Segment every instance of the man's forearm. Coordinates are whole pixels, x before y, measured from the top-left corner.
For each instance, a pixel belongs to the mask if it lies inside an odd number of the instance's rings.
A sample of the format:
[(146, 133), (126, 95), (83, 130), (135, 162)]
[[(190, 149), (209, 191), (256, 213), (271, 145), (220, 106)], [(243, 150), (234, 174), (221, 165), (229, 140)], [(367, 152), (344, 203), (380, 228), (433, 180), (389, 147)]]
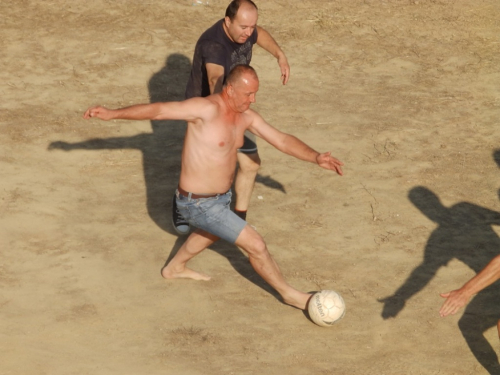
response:
[(500, 278), (500, 255), (492, 259), (484, 269), (474, 277), (465, 284), (461, 289), (465, 293), (470, 296), (475, 294), (482, 290), (496, 281)]
[(283, 152), (287, 154), (302, 160), (317, 164), (318, 163), (317, 158), (320, 154), (295, 136), (288, 134), (287, 133), (283, 140), (282, 145), (279, 149)]
[(141, 120), (153, 120), (157, 118), (161, 111), (160, 112), (161, 103), (152, 103), (150, 104), (140, 104), (113, 110), (110, 110), (111, 112), (112, 119)]

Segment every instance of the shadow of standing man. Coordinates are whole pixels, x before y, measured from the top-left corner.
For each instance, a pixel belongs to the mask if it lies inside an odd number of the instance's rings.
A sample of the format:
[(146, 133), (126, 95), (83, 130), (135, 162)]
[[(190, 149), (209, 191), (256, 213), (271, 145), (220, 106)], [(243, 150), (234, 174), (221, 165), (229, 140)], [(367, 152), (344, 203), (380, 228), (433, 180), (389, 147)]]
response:
[[(381, 300), (384, 304), (382, 315), (384, 319), (396, 317), (403, 308), (407, 300), (422, 290), (435, 275), (439, 268), (447, 265), (452, 259), (457, 259), (470, 267), (476, 274), (482, 270), (492, 258), (500, 254), (500, 239), (493, 229), (491, 225), (500, 225), (500, 213), (468, 202), (460, 202), (448, 208), (443, 205), (436, 194), (425, 187), (419, 186), (409, 190), (409, 199), (423, 214), (439, 225), (429, 237), (424, 252), (423, 262), (414, 270), (403, 284), (393, 295)], [(500, 368), (496, 352), (484, 336), (485, 331), (496, 326), (500, 316), (500, 292), (499, 283), (495, 283), (478, 293), (467, 306), (458, 324), (462, 334), (475, 357), (490, 374), (500, 374)], [(500, 150), (495, 150), (493, 157), (500, 167)]]

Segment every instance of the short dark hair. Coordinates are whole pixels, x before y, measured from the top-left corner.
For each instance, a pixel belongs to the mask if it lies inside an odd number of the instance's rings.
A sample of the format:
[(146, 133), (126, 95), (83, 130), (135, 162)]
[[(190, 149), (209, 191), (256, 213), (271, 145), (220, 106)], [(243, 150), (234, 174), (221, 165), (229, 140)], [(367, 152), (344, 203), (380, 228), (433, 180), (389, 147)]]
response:
[(249, 65), (243, 64), (239, 64), (234, 67), (231, 70), (228, 75), (226, 79), (225, 84), (234, 84), (243, 74), (248, 72), (251, 74), (258, 80), (258, 77), (256, 72), (254, 68)]
[(258, 8), (256, 4), (251, 0), (232, 0), (231, 2), (226, 9), (225, 17), (227, 17), (232, 21), (233, 21), (240, 7), (243, 3), (247, 3), (253, 6), (257, 10), (259, 9)]

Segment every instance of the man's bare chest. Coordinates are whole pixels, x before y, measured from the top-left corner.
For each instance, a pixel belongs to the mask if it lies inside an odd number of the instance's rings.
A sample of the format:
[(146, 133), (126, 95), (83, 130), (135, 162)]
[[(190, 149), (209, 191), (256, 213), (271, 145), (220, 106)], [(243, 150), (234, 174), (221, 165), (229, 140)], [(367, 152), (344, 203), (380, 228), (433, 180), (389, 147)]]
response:
[(239, 148), (243, 145), (243, 141), (244, 133), (247, 127), (241, 122), (232, 122), (230, 123), (218, 123), (204, 129), (204, 136), (206, 144), (214, 151), (220, 151), (222, 152), (235, 150)]

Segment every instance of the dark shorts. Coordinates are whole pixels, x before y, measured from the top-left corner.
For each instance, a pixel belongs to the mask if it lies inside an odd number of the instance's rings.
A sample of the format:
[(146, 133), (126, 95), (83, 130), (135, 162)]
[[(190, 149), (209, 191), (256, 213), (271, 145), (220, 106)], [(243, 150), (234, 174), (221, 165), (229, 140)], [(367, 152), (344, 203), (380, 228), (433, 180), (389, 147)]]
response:
[(255, 137), (252, 133), (246, 132), (244, 138), (244, 142), (243, 146), (239, 149), (238, 148), (238, 152), (246, 154), (253, 154), (258, 152), (258, 150), (256, 142)]
[(233, 212), (231, 211), (230, 207), (232, 192), (230, 191), (224, 194), (219, 194), (214, 197), (194, 199), (181, 194), (176, 189), (176, 199), (177, 207), (182, 216), (193, 226), (203, 230), (227, 241), (234, 244), (239, 235), (247, 223)]

